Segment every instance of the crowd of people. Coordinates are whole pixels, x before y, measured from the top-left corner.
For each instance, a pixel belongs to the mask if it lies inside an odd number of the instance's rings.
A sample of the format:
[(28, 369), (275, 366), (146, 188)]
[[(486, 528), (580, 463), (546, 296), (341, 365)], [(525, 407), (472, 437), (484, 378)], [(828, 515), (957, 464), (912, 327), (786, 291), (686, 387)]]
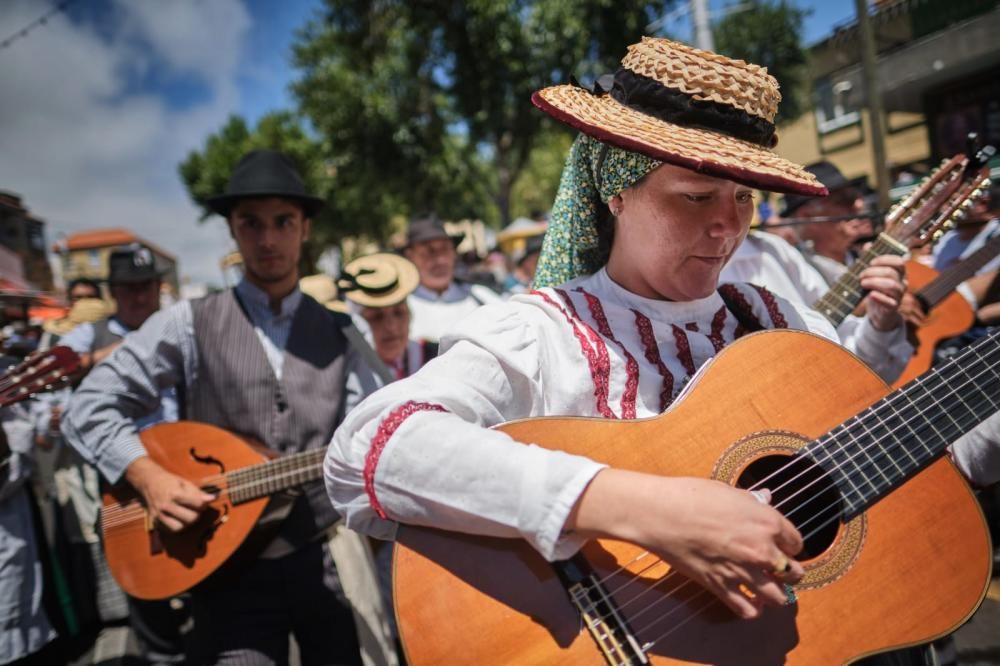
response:
[[(906, 257), (878, 255), (857, 274), (863, 300), (837, 327), (814, 308), (880, 232), (866, 206), (864, 186), (825, 161), (803, 168), (774, 154), (777, 83), (761, 68), (656, 38), (631, 46), (611, 84), (591, 91), (575, 85), (547, 87), (531, 99), (540, 110), (578, 130), (548, 222), (516, 248), (490, 286), (464, 279), (458, 237), (433, 213), (410, 219), (404, 246), (352, 259), (334, 276), (300, 276), (301, 250), (322, 200), (310, 195), (291, 160), (277, 151), (253, 150), (234, 167), (226, 190), (205, 203), (226, 221), (243, 261), (243, 278), (236, 287), (160, 310), (160, 270), (149, 248), (132, 244), (110, 254), (107, 287), (115, 308), (101, 299), (100, 285), (83, 280), (68, 285), (69, 314), (33, 342), (40, 349), (66, 345), (81, 358), (74, 385), (2, 409), (6, 466), (0, 469), (0, 609), (0, 663), (286, 664), (291, 648), (302, 664), (398, 664), (402, 659), (391, 610), (390, 547), (399, 523), (525, 540), (549, 561), (569, 558), (592, 538), (623, 539), (655, 552), (746, 620), (790, 602), (787, 589), (803, 576), (801, 533), (760, 494), (714, 481), (645, 474), (516, 440), (491, 426), (526, 417), (568, 415), (632, 420), (664, 413), (705, 363), (745, 334), (774, 328), (808, 331), (845, 347), (891, 385), (914, 356), (912, 330), (929, 315), (907, 288)], [(324, 482), (311, 482), (273, 505), (256, 538), (203, 582), (179, 597), (148, 601), (128, 596), (111, 575), (101, 544), (101, 488), (128, 486), (142, 499), (151, 529), (173, 534), (191, 528), (219, 497), (217, 488), (174, 473), (145, 447), (140, 433), (150, 425), (180, 420), (211, 424), (260, 443), (280, 455), (325, 450)], [(1000, 419), (994, 416), (952, 444), (951, 457), (973, 486), (988, 487), (1000, 480)], [(1000, 230), (987, 198), (919, 260), (943, 271), (985, 246)], [(1000, 319), (999, 258), (958, 289), (977, 316), (975, 327), (941, 347), (942, 357), (994, 332)], [(347, 527), (360, 547), (362, 566), (345, 564), (332, 540)], [(895, 654), (896, 663), (932, 663), (930, 647)], [(784, 194), (761, 216), (763, 193)], [(362, 600), (359, 589), (380, 591)]]

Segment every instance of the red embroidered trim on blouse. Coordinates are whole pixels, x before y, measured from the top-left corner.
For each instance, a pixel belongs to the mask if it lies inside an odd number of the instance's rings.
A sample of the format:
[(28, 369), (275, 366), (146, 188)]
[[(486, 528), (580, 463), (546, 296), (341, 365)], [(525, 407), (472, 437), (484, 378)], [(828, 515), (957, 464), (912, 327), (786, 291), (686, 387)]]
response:
[(686, 324), (685, 325), (685, 329), (692, 332), (697, 332), (699, 331), (698, 326), (696, 322), (690, 322)]
[(644, 355), (648, 362), (656, 366), (663, 380), (660, 395), (660, 412), (664, 411), (672, 402), (674, 378), (662, 359), (649, 318), (637, 310), (632, 309), (640, 338), (644, 348)]
[(575, 290), (585, 296), (591, 314), (597, 324), (601, 334), (616, 344), (624, 355), (626, 363), (626, 383), (621, 402), (622, 418), (629, 419), (636, 419), (636, 402), (638, 387), (639, 368), (635, 358), (615, 336), (610, 326), (600, 300), (595, 296), (587, 292), (582, 287)]
[(594, 385), (594, 393), (597, 409), (606, 418), (616, 418), (607, 404), (608, 383), (606, 370), (602, 376), (598, 369), (599, 359), (584, 334), (577, 325), (566, 309), (561, 306), (544, 292), (533, 289), (530, 293), (539, 297), (559, 311), (570, 325), (581, 346), (581, 351), (587, 360)]
[(696, 370), (693, 360), (688, 339), (686, 334), (682, 328), (672, 324), (672, 330), (677, 348), (677, 356), (685, 369), (689, 377), (693, 376)]
[(774, 294), (765, 288), (757, 285), (752, 285), (764, 302), (775, 329), (776, 328), (787, 328), (787, 323), (779, 308)]
[(725, 344), (722, 333), (724, 324), (727, 316), (727, 310), (724, 305), (714, 316), (711, 326), (711, 332), (708, 337), (711, 342), (716, 353), (720, 352), (724, 348)]
[(565, 290), (553, 289), (561, 297), (573, 318), (587, 334), (593, 345), (592, 349), (596, 351), (596, 361), (591, 367), (592, 376), (596, 387), (595, 395), (598, 411), (606, 418), (614, 419), (618, 418), (609, 407), (608, 402), (609, 392), (610, 360), (606, 345), (598, 333), (580, 317), (570, 295)]
[(419, 411), (428, 411), (447, 412), (446, 408), (438, 404), (422, 402), (409, 401), (394, 410), (381, 422), (373, 439), (366, 457), (363, 473), (365, 485), (365, 489), (372, 507), (380, 518), (387, 519), (387, 515), (377, 498), (375, 493), (374, 482), (376, 468), (382, 452), (391, 437), (407, 418)]
[[(727, 283), (720, 286), (719, 290), (723, 292), (728, 299), (740, 312), (734, 314), (750, 320), (756, 322), (761, 329), (765, 328), (754, 314), (752, 307), (742, 292), (735, 285)], [(740, 321), (737, 327), (734, 337), (739, 338), (746, 334), (747, 330)]]

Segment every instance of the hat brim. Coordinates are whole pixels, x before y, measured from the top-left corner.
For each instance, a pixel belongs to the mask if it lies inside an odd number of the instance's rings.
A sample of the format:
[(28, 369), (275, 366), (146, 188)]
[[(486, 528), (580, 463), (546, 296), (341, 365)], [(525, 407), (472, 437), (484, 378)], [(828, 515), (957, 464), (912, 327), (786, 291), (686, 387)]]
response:
[(418, 243), (427, 242), (446, 238), (451, 240), (453, 244), (456, 248), (460, 245), (465, 238), (465, 233), (460, 234), (450, 234), (429, 236), (424, 238), (417, 238), (412, 240), (408, 240), (406, 244), (399, 250), (405, 250)]
[(535, 92), (532, 96), (532, 104), (556, 119), (600, 141), (668, 163), (763, 190), (812, 196), (826, 196), (827, 190), (814, 176), (797, 165), (776, 155), (770, 149), (713, 131), (672, 124), (623, 105), (609, 95), (596, 95), (577, 86), (558, 85)]
[(259, 192), (217, 195), (204, 199), (203, 205), (213, 212), (227, 218), (232, 209), (239, 201), (247, 199), (276, 198), (288, 199), (302, 205), (305, 217), (312, 218), (325, 206), (325, 201), (321, 198), (297, 194), (290, 194), (286, 192), (277, 192), (268, 191)]
[[(408, 260), (400, 256), (387, 253), (379, 253), (380, 260), (390, 263), (396, 271), (397, 281), (396, 287), (390, 291), (384, 293), (374, 294), (366, 292), (362, 289), (356, 289), (342, 293), (344, 298), (360, 306), (377, 308), (393, 306), (404, 301), (419, 286), (419, 273), (416, 267)], [(360, 269), (365, 267), (357, 263), (365, 261), (366, 257), (362, 257), (344, 267), (345, 272), (356, 273)]]

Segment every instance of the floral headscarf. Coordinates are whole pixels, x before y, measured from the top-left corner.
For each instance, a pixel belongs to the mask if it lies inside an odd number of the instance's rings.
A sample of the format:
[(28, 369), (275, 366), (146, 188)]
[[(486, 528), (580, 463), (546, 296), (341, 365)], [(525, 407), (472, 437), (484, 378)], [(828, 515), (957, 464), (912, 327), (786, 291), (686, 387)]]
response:
[(580, 276), (592, 274), (602, 267), (594, 264), (594, 251), (598, 245), (596, 226), (598, 206), (604, 205), (614, 196), (636, 183), (662, 163), (649, 157), (605, 144), (581, 133), (572, 146), (565, 165), (535, 274), (533, 287), (556, 286)]

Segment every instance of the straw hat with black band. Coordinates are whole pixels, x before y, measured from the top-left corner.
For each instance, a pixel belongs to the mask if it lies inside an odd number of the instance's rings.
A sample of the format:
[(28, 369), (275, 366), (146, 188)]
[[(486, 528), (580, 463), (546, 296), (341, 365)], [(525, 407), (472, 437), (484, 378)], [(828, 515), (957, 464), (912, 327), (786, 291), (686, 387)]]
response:
[(541, 89), (532, 96), (532, 102), (544, 112), (582, 132), (571, 149), (553, 208), (535, 280), (535, 286), (554, 286), (601, 268), (593, 259), (598, 242), (596, 226), (598, 209), (615, 195), (633, 185), (664, 162), (759, 189), (810, 196), (824, 196), (828, 191), (811, 173), (773, 153), (777, 141), (774, 120), (781, 97), (776, 80), (764, 68), (664, 39), (646, 38), (630, 47), (617, 73), (601, 77), (591, 90), (574, 83)]
[(393, 306), (405, 300), (416, 288), (419, 283), (419, 274), (415, 265), (404, 257), (390, 253), (378, 253), (358, 258), (346, 265), (337, 284), (339, 290), (347, 300), (360, 306), (376, 308)]

